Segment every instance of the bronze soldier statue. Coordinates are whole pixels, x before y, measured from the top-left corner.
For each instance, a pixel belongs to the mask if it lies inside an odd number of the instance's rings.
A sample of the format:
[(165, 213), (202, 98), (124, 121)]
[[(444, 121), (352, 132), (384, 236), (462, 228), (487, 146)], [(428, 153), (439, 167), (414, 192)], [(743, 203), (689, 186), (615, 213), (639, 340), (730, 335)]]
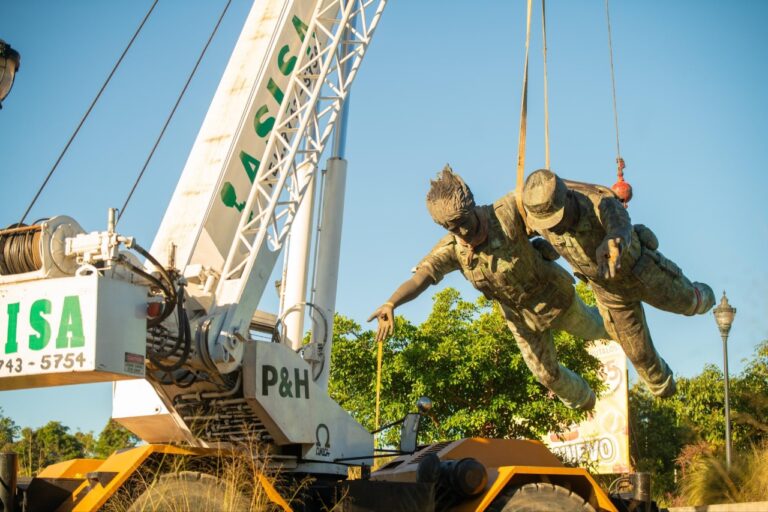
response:
[[(562, 267), (546, 259), (528, 240), (526, 228), (516, 207), (513, 194), (507, 194), (492, 205), (476, 206), (472, 193), (462, 179), (447, 166), (431, 184), (427, 197), (427, 207), (434, 221), (449, 231), (417, 266), (413, 276), (400, 285), (390, 298), (372, 314), (368, 321), (378, 318), (377, 340), (384, 339), (394, 331), (394, 309), (418, 296), (432, 284), (438, 283), (446, 273), (458, 270), (485, 296), (499, 303), (527, 365), (540, 382), (558, 396), (568, 407), (587, 410), (594, 406), (595, 394), (583, 378), (558, 363), (551, 329), (564, 330), (587, 340), (607, 338), (599, 312), (586, 306), (576, 295), (572, 277)], [(549, 247), (553, 258), (558, 257)]]
[(633, 226), (626, 210), (610, 189), (599, 186), (563, 180), (550, 171), (541, 169), (528, 176), (523, 189), (523, 200), (529, 226), (541, 234), (571, 265), (576, 276), (590, 284), (609, 335), (618, 342), (651, 392), (658, 397), (669, 397), (677, 391), (671, 369), (655, 350), (645, 318), (642, 301), (662, 310), (685, 315), (704, 314), (715, 304), (715, 298), (712, 290), (707, 284), (689, 281), (678, 266), (658, 252), (658, 240), (651, 230), (641, 225)]

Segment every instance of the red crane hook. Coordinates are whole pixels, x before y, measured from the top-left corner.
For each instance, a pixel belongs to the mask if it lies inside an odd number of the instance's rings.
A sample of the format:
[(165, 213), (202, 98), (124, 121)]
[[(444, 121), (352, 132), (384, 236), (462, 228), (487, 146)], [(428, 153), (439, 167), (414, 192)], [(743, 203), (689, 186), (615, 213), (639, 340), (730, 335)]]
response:
[(632, 199), (633, 193), (631, 185), (628, 182), (624, 181), (624, 175), (623, 171), (625, 167), (625, 163), (622, 157), (617, 157), (617, 181), (611, 188), (622, 202), (626, 209), (628, 206), (628, 202)]

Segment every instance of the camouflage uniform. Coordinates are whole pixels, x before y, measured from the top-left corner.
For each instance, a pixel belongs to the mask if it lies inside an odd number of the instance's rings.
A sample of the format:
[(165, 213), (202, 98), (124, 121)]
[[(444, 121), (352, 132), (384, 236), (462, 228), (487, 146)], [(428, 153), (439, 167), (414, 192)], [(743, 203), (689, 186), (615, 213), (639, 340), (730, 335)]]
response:
[(593, 308), (589, 308), (576, 296), (572, 278), (563, 268), (552, 262), (544, 260), (541, 255), (528, 241), (527, 232), (510, 193), (492, 205), (475, 207), (478, 217), (486, 217), (488, 224), (488, 237), (474, 249), (449, 232), (416, 267), (427, 271), (435, 284), (446, 274), (459, 269), (467, 280), (488, 298), (499, 302), (508, 324), (528, 366), (541, 383), (556, 394), (568, 406), (574, 408), (590, 407), (594, 400), (594, 394), (582, 377), (558, 364), (551, 329), (565, 330), (578, 337), (590, 339), (608, 338), (598, 312)]
[[(545, 229), (537, 229), (571, 265), (576, 276), (590, 283), (607, 330), (613, 339), (619, 342), (640, 376), (656, 396), (670, 396), (676, 391), (671, 369), (655, 350), (645, 318), (642, 301), (659, 309), (679, 314), (690, 315), (703, 312), (701, 292), (682, 272), (680, 268), (657, 251), (658, 241), (649, 229), (641, 225), (633, 227), (626, 210), (608, 188), (564, 181), (576, 201), (578, 210), (578, 222), (560, 235)], [(621, 238), (623, 248), (620, 260), (620, 267), (613, 278), (607, 279), (599, 272), (596, 260), (596, 249), (607, 238)], [(707, 285), (699, 285), (711, 291)]]

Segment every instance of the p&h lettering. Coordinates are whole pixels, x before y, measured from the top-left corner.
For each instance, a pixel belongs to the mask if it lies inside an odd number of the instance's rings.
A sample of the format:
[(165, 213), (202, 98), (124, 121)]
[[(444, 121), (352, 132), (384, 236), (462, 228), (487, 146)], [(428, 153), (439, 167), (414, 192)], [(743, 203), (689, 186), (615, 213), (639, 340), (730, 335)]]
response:
[(262, 367), (262, 396), (269, 396), (271, 388), (277, 387), (277, 392), (281, 398), (302, 398), (309, 399), (309, 370), (306, 368), (301, 369), (297, 368), (293, 368), (293, 380), (291, 377), (289, 369), (285, 367), (277, 368), (275, 366), (264, 364)]

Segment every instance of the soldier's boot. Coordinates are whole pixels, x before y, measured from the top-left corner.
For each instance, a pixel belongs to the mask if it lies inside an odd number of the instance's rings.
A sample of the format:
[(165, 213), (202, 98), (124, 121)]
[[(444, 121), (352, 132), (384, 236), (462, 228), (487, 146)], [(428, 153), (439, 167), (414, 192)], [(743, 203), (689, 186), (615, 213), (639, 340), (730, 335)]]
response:
[(656, 396), (662, 398), (667, 398), (673, 396), (676, 392), (676, 383), (672, 371), (666, 362), (656, 352), (656, 362), (648, 368), (636, 368), (638, 375), (645, 383), (651, 393)]
[(596, 401), (596, 395), (584, 379), (566, 367), (559, 365), (559, 375), (555, 380), (545, 383), (545, 386), (555, 393), (562, 402), (568, 407), (572, 409), (583, 410), (590, 410), (594, 408)]
[(688, 316), (699, 314), (703, 314), (709, 311), (715, 304), (716, 299), (712, 289), (708, 284), (697, 282), (693, 282), (692, 284), (694, 288), (695, 296), (695, 303), (691, 311)]

